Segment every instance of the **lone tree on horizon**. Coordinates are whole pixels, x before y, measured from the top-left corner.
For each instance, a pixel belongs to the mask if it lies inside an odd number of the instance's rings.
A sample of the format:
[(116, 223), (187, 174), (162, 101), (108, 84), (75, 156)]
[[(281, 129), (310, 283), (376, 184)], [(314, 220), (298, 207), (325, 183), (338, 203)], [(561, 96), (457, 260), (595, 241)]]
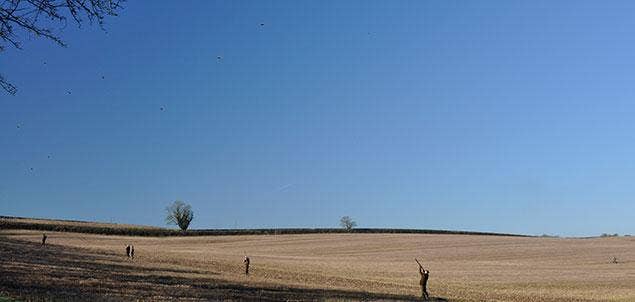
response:
[(340, 220), (340, 226), (345, 229), (349, 231), (353, 229), (353, 228), (357, 226), (357, 224), (351, 217), (347, 216), (343, 216)]
[[(117, 12), (125, 0), (9, 0), (0, 2), (0, 53), (9, 45), (17, 49), (21, 49), (21, 40), (25, 38), (24, 34), (30, 34), (35, 37), (43, 37), (65, 48), (66, 44), (57, 33), (67, 25), (67, 20), (72, 18), (79, 27), (87, 20), (89, 24), (96, 23), (103, 28), (105, 16), (117, 16)], [(13, 96), (17, 93), (17, 88), (9, 82), (0, 74), (0, 88)], [(56, 24), (60, 28), (52, 28)]]
[(167, 216), (166, 217), (166, 223), (178, 225), (182, 231), (186, 231), (194, 217), (193, 211), (190, 205), (178, 200), (173, 202), (170, 206), (166, 207)]

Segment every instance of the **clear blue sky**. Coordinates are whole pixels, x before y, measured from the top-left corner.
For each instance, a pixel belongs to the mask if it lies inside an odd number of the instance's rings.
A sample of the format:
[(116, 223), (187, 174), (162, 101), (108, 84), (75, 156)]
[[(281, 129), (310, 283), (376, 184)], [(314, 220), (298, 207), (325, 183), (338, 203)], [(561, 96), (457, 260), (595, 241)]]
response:
[(205, 1), (193, 2), (165, 1), (152, 5), (129, 1), (119, 17), (106, 20), (107, 33), (86, 25), (79, 29), (71, 22), (62, 32), (70, 47), (62, 49), (49, 41), (27, 37), (23, 50), (9, 50), (0, 55), (0, 71), (20, 88), (18, 96), (0, 95), (0, 214), (163, 225), (164, 207), (176, 198), (192, 204), (196, 215), (192, 227), (333, 227), (342, 215), (353, 216), (361, 227), (392, 227), (458, 229), (534, 234), (595, 235), (605, 232), (635, 233), (635, 23), (633, 2), (554, 1)]

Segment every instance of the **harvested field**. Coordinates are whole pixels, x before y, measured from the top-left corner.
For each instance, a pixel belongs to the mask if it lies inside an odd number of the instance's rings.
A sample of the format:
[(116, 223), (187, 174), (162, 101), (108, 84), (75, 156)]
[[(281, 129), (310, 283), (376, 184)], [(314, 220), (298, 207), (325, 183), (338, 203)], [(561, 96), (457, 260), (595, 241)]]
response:
[[(48, 233), (50, 246), (39, 246), (41, 232), (6, 230), (0, 233), (2, 261), (0, 272), (0, 294), (31, 296), (115, 297), (121, 299), (138, 297), (157, 300), (179, 297), (191, 300), (221, 299), (308, 300), (335, 298), (346, 300), (381, 299), (414, 299), (419, 292), (417, 268), (413, 258), (418, 256), (431, 272), (429, 287), (432, 295), (455, 301), (635, 301), (635, 239), (627, 237), (612, 238), (574, 239), (455, 235), (401, 234), (333, 234), (173, 237), (152, 238), (148, 237), (110, 236), (73, 233)], [(252, 275), (247, 277), (242, 274), (242, 258), (245, 252), (252, 258)], [(124, 246), (134, 243), (137, 258), (129, 262), (124, 255)], [(620, 263), (610, 263), (614, 255)]]

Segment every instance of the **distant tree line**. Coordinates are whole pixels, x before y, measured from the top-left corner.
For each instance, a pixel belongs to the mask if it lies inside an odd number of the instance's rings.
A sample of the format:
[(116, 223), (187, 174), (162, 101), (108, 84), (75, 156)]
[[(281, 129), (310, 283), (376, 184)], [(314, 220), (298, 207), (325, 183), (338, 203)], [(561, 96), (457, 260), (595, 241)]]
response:
[[(192, 209), (191, 205), (179, 200), (177, 200), (167, 207), (166, 208), (166, 216), (165, 220), (168, 225), (176, 225), (183, 231), (187, 231), (191, 222), (194, 217), (194, 212)], [(350, 231), (358, 225), (350, 216), (342, 216), (339, 222), (341, 227), (346, 231)]]
[(54, 232), (71, 232), (110, 235), (139, 236), (150, 236), (154, 237), (171, 236), (197, 236), (220, 235), (268, 235), (301, 234), (338, 233), (389, 233), (412, 234), (450, 234), (473, 235), (505, 236), (526, 237), (532, 237), (523, 235), (464, 231), (440, 230), (412, 229), (366, 228), (356, 228), (351, 230), (347, 230), (342, 228), (281, 228), (277, 229), (273, 228), (263, 229), (211, 229), (189, 230), (185, 231), (170, 229), (156, 228), (95, 226), (78, 224), (76, 225), (28, 222), (13, 218), (7, 218), (5, 219), (0, 219), (0, 229), (13, 229), (36, 230)]

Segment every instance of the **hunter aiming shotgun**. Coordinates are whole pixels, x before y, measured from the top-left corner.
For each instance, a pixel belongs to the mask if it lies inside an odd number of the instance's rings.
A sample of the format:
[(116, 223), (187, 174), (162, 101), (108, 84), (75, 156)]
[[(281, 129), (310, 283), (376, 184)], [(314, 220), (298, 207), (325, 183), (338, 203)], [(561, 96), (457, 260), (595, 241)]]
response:
[(419, 266), (420, 282), (422, 293), (422, 297), (425, 301), (429, 299), (429, 295), (427, 291), (427, 283), (429, 276), (429, 271), (424, 269), (420, 262), (415, 258), (415, 260)]

